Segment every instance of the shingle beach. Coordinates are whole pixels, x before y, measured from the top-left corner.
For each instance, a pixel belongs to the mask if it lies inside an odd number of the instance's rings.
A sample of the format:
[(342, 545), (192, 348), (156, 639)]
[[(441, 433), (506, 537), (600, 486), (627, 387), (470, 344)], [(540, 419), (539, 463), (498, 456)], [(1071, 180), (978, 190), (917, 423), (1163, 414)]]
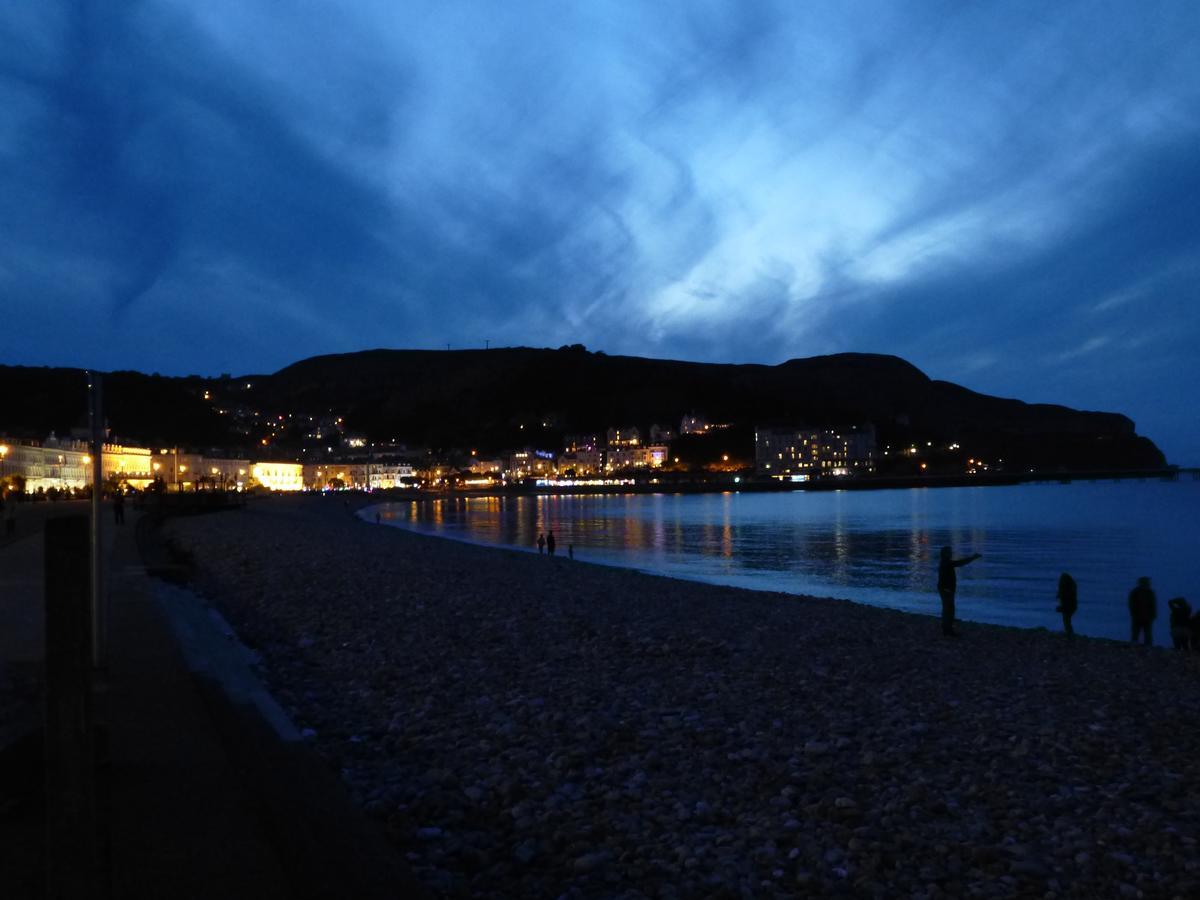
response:
[(422, 882), (450, 897), (705, 897), (871, 896), (1200, 897), (1200, 721), (1200, 657), (1097, 640), (965, 623), (959, 640), (941, 638), (938, 620), (836, 600), (751, 592), (432, 538), (358, 521), (341, 498), (255, 499), (243, 510), (170, 521), (167, 534), (195, 558), (198, 588), (262, 656), (264, 681), (370, 814), (382, 821)]

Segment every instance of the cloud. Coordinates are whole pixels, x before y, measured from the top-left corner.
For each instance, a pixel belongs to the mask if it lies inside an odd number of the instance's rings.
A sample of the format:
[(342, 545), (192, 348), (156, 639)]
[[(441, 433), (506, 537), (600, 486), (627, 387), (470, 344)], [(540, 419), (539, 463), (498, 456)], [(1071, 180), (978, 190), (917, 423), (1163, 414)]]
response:
[(610, 351), (765, 363), (815, 352), (874, 350), (905, 355), (937, 377), (962, 378), (976, 388), (1148, 413), (1171, 445), (1200, 458), (1198, 427), (1173, 423), (1154, 390), (1164, 371), (1196, 387), (1194, 279), (1200, 245), (1195, 147), (1200, 120), (1200, 13), (1183, 3), (1096, 12), (1087, 2), (1053, 5), (702, 3), (640, 4), (315, 2), (77, 2), (11, 5), (0, 14), (0, 292), (13, 325), (0, 338), (4, 360), (189, 371), (268, 370), (309, 354), (377, 346), (583, 343)]

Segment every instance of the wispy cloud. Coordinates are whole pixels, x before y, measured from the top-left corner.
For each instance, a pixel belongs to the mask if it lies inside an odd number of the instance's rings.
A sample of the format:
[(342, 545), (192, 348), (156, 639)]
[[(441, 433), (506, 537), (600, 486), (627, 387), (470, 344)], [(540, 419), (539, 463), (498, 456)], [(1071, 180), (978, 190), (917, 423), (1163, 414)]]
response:
[[(1200, 11), (1182, 2), (1096, 10), (1092, 4), (827, 3), (442, 3), (270, 4), (238, 0), (76, 3), (6, 5), (0, 20), (0, 291), (12, 324), (0, 336), (5, 360), (210, 371), (271, 368), (308, 354), (368, 346), (585, 343), (611, 351), (766, 363), (814, 352), (874, 350), (903, 354), (939, 377), (972, 379), (972, 387), (1094, 406), (1130, 404), (1181, 449), (1200, 457), (1198, 428), (1174, 424), (1152, 397), (1160, 372), (1143, 358), (1166, 358), (1200, 337), (1192, 287), (1199, 259)], [(1174, 323), (1134, 352), (1124, 340), (1089, 347), (1096, 335), (1131, 334), (1150, 310)], [(1175, 358), (1175, 377), (1200, 387), (1193, 353)]]

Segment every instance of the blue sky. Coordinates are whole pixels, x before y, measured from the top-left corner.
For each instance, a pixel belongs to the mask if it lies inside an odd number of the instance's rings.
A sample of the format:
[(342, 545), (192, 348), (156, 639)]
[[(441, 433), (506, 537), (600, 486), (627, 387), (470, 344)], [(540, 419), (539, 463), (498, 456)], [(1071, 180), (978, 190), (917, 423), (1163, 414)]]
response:
[(1200, 463), (1200, 353), (1200, 5), (1193, 3), (760, 3), (448, 2), (161, 0), (157, 2), (6, 3), (0, 14), (0, 362), (144, 369), (171, 374), (270, 371), (309, 355), (378, 347), (586, 344), (592, 350), (698, 360), (767, 363), (839, 350), (897, 353), (932, 375), (993, 394), (1125, 412), (1177, 462)]

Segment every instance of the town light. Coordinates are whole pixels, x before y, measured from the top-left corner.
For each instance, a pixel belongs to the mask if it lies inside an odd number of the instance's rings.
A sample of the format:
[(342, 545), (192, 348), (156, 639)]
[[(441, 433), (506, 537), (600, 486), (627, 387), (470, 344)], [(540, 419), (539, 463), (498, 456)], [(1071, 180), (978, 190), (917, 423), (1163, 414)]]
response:
[(157, 473), (161, 468), (161, 463), (157, 462), (152, 462), (152, 469)]

